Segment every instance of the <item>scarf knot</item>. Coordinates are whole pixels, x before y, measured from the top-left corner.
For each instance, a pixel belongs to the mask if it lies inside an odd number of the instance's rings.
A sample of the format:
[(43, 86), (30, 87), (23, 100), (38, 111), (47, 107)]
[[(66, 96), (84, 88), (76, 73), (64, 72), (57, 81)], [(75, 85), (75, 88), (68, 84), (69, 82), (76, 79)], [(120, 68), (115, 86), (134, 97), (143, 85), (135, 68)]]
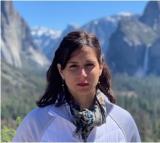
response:
[(73, 121), (73, 125), (74, 123), (76, 127), (75, 134), (80, 136), (81, 135), (83, 140), (86, 141), (87, 141), (87, 138), (91, 131), (95, 126), (99, 126), (106, 122), (106, 108), (105, 99), (104, 95), (100, 94), (96, 94), (95, 99), (93, 106), (89, 109), (85, 108), (81, 109), (79, 105), (75, 104), (76, 103), (72, 100), (69, 105), (70, 105), (70, 109), (71, 113), (72, 114), (74, 118)]

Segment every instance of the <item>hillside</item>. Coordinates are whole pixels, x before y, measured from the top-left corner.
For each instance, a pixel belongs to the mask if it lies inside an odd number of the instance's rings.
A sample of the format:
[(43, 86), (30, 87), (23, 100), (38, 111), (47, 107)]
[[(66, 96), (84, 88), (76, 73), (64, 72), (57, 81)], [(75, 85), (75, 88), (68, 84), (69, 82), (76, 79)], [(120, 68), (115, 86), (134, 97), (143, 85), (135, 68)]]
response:
[[(113, 77), (113, 92), (117, 100), (117, 104), (126, 109), (132, 114), (136, 122), (139, 129), (141, 135), (142, 141), (160, 141), (159, 133), (160, 121), (159, 123), (160, 113), (160, 105), (159, 107), (160, 99), (160, 77), (150, 76), (142, 78), (137, 78), (128, 76), (126, 75), (118, 74)], [(17, 117), (23, 118), (28, 112), (36, 106), (35, 102), (39, 99), (40, 95), (42, 95), (45, 89), (45, 76), (40, 74), (35, 74), (29, 75), (23, 71), (18, 71), (6, 64), (2, 63), (3, 68), (2, 75), (2, 102), (3, 100), (2, 109), (2, 128), (7, 127), (15, 129), (17, 127), (16, 122)], [(15, 72), (7, 72), (8, 68), (13, 71)], [(143, 124), (141, 123), (143, 119)]]

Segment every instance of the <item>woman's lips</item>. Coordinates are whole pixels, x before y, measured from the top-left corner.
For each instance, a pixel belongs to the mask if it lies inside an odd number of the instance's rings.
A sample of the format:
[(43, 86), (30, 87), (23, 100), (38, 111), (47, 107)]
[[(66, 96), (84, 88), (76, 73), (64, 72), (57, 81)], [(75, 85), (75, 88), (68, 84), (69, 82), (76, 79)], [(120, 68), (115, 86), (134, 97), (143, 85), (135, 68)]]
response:
[(76, 85), (80, 86), (85, 87), (83, 86), (88, 86), (90, 84), (88, 83), (79, 83)]

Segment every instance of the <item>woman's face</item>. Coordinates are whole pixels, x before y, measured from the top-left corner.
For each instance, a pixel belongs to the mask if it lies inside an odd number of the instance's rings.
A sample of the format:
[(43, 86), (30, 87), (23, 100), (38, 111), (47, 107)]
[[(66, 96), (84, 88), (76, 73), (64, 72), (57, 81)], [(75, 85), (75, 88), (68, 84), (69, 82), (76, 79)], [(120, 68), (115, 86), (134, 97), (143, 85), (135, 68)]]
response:
[(99, 63), (97, 58), (95, 50), (93, 48), (86, 46), (79, 49), (72, 53), (71, 57), (68, 62), (66, 66), (63, 70), (61, 70), (61, 66), (58, 63), (58, 68), (60, 73), (66, 84), (72, 96), (87, 96), (89, 95), (94, 96), (91, 94), (95, 94), (96, 88), (97, 82), (98, 84), (99, 76), (101, 75), (103, 67), (103, 65)]

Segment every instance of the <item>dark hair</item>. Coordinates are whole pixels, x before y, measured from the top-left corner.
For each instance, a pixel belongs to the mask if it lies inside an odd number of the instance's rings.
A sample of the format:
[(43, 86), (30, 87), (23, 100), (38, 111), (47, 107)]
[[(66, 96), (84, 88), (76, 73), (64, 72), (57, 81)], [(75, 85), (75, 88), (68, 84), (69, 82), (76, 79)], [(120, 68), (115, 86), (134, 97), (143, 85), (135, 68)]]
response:
[[(51, 104), (55, 104), (60, 105), (65, 103), (65, 100), (69, 99), (69, 92), (67, 89), (66, 84), (64, 88), (65, 88), (66, 93), (65, 94), (61, 94), (62, 91), (64, 91), (62, 84), (63, 81), (59, 73), (57, 66), (57, 63), (61, 65), (62, 70), (64, 69), (73, 52), (80, 48), (81, 48), (85, 45), (95, 49), (97, 57), (99, 63), (102, 62), (101, 50), (99, 42), (95, 35), (82, 31), (75, 31), (70, 33), (64, 37), (55, 53), (55, 55), (53, 59), (53, 61), (47, 72), (47, 83), (48, 81), (47, 87), (44, 94), (37, 103), (38, 107), (43, 107)], [(103, 61), (104, 67), (102, 71), (102, 73), (99, 79), (99, 82), (98, 87), (108, 98), (111, 102), (115, 103), (115, 100), (111, 92), (111, 77), (108, 66), (104, 63), (104, 59)]]

